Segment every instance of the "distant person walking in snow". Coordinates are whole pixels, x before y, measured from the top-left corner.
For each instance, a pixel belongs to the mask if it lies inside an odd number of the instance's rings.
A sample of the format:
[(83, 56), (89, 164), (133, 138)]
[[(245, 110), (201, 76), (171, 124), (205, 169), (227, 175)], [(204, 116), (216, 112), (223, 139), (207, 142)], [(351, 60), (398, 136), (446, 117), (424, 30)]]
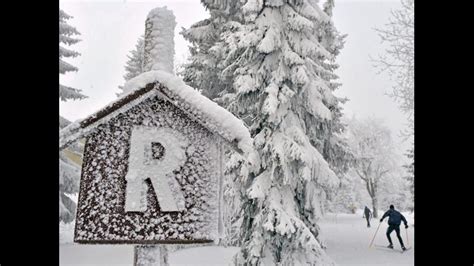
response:
[(370, 220), (372, 217), (372, 213), (370, 209), (366, 206), (365, 206), (363, 218), (365, 217), (367, 221), (367, 227), (370, 227)]
[(400, 235), (400, 225), (402, 220), (405, 224), (405, 228), (409, 228), (406, 220), (404, 216), (399, 212), (395, 210), (393, 205), (390, 205), (390, 209), (386, 212), (384, 214), (380, 221), (381, 222), (386, 218), (384, 217), (389, 217), (388, 224), (389, 226), (387, 230), (386, 235), (390, 244), (388, 247), (393, 249), (393, 244), (390, 235), (391, 234), (393, 230), (395, 230), (402, 249), (406, 250), (402, 239)]

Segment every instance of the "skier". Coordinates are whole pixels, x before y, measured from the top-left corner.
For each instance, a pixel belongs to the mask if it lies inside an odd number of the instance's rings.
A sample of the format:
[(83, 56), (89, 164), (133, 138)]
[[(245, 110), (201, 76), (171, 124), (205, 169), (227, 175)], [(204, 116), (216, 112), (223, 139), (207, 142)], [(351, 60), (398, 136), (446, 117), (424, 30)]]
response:
[(394, 229), (396, 231), (397, 237), (400, 243), (402, 250), (406, 250), (404, 244), (400, 235), (400, 229), (399, 227), (401, 223), (402, 220), (405, 224), (405, 228), (409, 228), (406, 220), (404, 216), (399, 212), (395, 210), (393, 205), (390, 205), (390, 209), (386, 212), (384, 214), (380, 221), (381, 223), (384, 219), (384, 218), (388, 216), (389, 218), (388, 222), (389, 226), (387, 230), (386, 235), (390, 244), (389, 244), (388, 248), (392, 248), (393, 250), (393, 244), (390, 235)]
[(372, 217), (372, 213), (370, 209), (366, 206), (365, 206), (363, 218), (365, 217), (367, 221), (367, 227), (370, 227), (370, 220)]

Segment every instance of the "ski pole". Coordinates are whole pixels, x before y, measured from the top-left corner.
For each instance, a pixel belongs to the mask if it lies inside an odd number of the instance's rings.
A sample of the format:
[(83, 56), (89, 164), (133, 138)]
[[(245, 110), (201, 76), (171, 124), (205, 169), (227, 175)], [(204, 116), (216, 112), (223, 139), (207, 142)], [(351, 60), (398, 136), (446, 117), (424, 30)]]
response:
[(380, 225), (383, 223), (380, 222), (378, 227), (377, 228), (377, 229), (371, 242), (369, 246), (369, 249), (371, 247), (373, 243), (377, 233), (380, 227)]
[(407, 246), (410, 246), (409, 242), (408, 233), (408, 229), (406, 228), (405, 227), (406, 231), (406, 236), (407, 242)]

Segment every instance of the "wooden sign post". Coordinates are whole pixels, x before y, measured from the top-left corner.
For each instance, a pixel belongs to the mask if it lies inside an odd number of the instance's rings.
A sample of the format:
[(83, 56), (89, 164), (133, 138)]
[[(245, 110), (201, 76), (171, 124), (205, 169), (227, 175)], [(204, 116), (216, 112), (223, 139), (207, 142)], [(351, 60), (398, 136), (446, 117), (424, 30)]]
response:
[(168, 248), (164, 245), (138, 245), (140, 246), (135, 246), (134, 251), (134, 266), (169, 266), (168, 257)]
[[(241, 120), (185, 84), (182, 80), (167, 72), (172, 65), (155, 63), (146, 59), (149, 70), (132, 81), (131, 91), (82, 121), (74, 123), (60, 131), (60, 150), (80, 138), (86, 138), (84, 151), (74, 237), (74, 242), (82, 244), (136, 244), (134, 265), (167, 265), (168, 244), (191, 244), (218, 243), (223, 233), (221, 202), (223, 191), (224, 162), (223, 157), (226, 146), (242, 154), (251, 144), (250, 135)], [(172, 19), (173, 31), (175, 23), (173, 13), (165, 8), (152, 10), (147, 19), (147, 30), (157, 29), (156, 22)], [(145, 40), (145, 54), (155, 55), (163, 46), (155, 43), (158, 34), (147, 32), (151, 39)], [(164, 14), (168, 19), (159, 18), (160, 13)], [(152, 71), (156, 67), (161, 71)]]

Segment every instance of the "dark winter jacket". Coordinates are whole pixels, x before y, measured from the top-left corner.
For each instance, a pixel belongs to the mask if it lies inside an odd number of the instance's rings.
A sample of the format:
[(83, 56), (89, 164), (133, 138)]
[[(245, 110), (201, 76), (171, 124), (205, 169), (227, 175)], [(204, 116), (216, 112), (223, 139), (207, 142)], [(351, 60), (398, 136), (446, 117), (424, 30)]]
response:
[(371, 216), (371, 212), (369, 208), (365, 207), (364, 212), (366, 218), (370, 218)]
[(388, 216), (389, 217), (388, 224), (391, 225), (397, 225), (397, 226), (401, 224), (401, 221), (403, 221), (406, 226), (407, 224), (407, 222), (404, 216), (399, 212), (393, 209), (389, 209), (383, 216), (381, 220)]

